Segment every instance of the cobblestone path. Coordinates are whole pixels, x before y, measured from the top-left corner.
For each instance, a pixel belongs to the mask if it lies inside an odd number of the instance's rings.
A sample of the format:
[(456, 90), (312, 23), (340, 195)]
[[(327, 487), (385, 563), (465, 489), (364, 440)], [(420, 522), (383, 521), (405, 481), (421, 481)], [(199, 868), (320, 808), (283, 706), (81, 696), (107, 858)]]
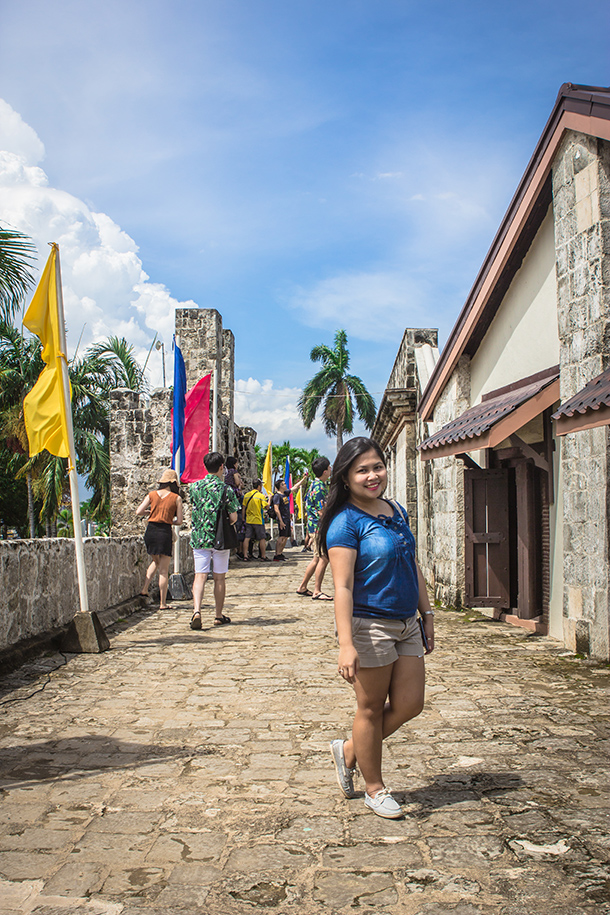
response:
[(169, 611), (143, 611), (114, 626), (111, 651), (98, 655), (51, 656), (30, 663), (0, 680), (0, 915), (119, 915), (270, 913), (382, 915), (572, 915), (610, 912), (609, 669), (568, 656), (553, 642), (471, 614), (437, 613), (438, 649), (429, 661), (426, 711), (387, 743), (385, 772), (407, 814), (403, 821), (383, 821), (365, 810), (361, 797), (347, 802), (337, 790), (328, 749), (328, 741), (343, 734), (354, 705), (350, 688), (337, 675), (331, 604), (296, 597), (295, 591), (307, 558), (294, 550), (290, 564), (230, 566), (226, 612), (235, 620), (231, 626), (213, 629), (211, 609), (201, 633), (189, 630), (189, 605), (173, 605)]

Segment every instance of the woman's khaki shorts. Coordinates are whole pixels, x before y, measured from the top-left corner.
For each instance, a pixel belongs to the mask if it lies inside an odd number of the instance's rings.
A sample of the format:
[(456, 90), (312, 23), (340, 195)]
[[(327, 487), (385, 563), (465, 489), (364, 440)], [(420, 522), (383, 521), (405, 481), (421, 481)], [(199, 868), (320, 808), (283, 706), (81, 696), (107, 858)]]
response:
[(394, 663), (399, 656), (424, 657), (424, 650), (417, 614), (405, 621), (357, 617), (352, 618), (352, 632), (354, 645), (358, 653), (361, 667), (366, 668), (380, 667)]

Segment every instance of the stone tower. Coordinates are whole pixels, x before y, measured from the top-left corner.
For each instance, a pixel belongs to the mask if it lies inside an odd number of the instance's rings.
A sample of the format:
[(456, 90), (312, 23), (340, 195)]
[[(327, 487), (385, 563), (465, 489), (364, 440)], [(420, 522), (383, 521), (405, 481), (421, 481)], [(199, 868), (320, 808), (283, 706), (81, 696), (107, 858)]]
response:
[[(112, 536), (134, 535), (143, 532), (142, 520), (135, 517), (135, 508), (155, 485), (162, 468), (171, 466), (171, 445), (172, 435), (171, 414), (172, 396), (169, 388), (155, 390), (149, 399), (132, 391), (118, 390), (111, 394), (110, 444), (111, 478)], [(241, 429), (234, 423), (234, 385), (235, 339), (231, 330), (223, 328), (221, 315), (216, 309), (176, 309), (175, 318), (175, 332), (184, 358), (188, 392), (205, 374), (211, 374), (210, 419), (213, 413), (213, 387), (215, 373), (218, 387), (216, 449), (226, 456), (235, 456), (244, 482), (248, 487), (257, 475), (255, 450), (256, 432), (248, 427)], [(212, 431), (210, 423), (210, 449), (212, 445)]]

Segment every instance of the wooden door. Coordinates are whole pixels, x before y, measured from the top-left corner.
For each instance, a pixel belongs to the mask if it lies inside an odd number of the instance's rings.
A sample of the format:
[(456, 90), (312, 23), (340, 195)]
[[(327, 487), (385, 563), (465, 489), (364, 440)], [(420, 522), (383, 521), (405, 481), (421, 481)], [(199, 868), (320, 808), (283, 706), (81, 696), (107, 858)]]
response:
[(504, 610), (510, 609), (509, 477), (509, 469), (464, 469), (465, 500), (465, 551), (466, 573), (466, 605), (472, 607), (491, 607)]

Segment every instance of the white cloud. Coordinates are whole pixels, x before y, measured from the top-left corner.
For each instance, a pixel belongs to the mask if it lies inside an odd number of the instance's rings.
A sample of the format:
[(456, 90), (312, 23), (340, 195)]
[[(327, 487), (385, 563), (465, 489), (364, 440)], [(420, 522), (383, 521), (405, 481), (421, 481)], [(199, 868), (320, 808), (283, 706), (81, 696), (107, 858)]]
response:
[[(34, 240), (39, 251), (38, 270), (42, 270), (49, 253), (48, 241), (59, 243), (69, 352), (73, 353), (82, 331), (81, 349), (111, 334), (123, 336), (134, 345), (138, 358), (144, 362), (156, 331), (167, 347), (172, 338), (175, 308), (195, 306), (194, 301), (178, 302), (162, 284), (150, 282), (139, 257), (137, 245), (107, 214), (93, 212), (87, 204), (70, 194), (49, 186), (45, 172), (36, 164), (44, 154), (44, 148), (36, 134), (6, 102), (0, 100), (0, 182), (2, 190), (1, 222), (23, 232)], [(156, 387), (162, 383), (161, 357), (155, 351), (147, 365), (151, 384)]]
[(350, 336), (377, 341), (392, 340), (408, 326), (417, 326), (424, 318), (425, 285), (399, 271), (370, 272), (346, 273), (322, 280), (308, 289), (298, 288), (289, 296), (288, 304), (301, 312), (301, 320), (310, 326), (334, 329), (342, 326)]
[(35, 165), (44, 158), (44, 146), (34, 130), (24, 122), (20, 115), (4, 100), (0, 98), (0, 149), (9, 150), (22, 159), (25, 165)]
[(251, 427), (257, 430), (257, 441), (263, 448), (271, 441), (277, 443), (287, 440), (295, 447), (316, 448), (332, 459), (335, 452), (335, 442), (325, 435), (321, 421), (316, 418), (310, 430), (305, 429), (297, 409), (297, 402), (302, 393), (302, 389), (294, 387), (274, 388), (272, 380), (259, 381), (251, 377), (246, 380), (239, 379), (235, 380), (235, 420), (238, 425)]

